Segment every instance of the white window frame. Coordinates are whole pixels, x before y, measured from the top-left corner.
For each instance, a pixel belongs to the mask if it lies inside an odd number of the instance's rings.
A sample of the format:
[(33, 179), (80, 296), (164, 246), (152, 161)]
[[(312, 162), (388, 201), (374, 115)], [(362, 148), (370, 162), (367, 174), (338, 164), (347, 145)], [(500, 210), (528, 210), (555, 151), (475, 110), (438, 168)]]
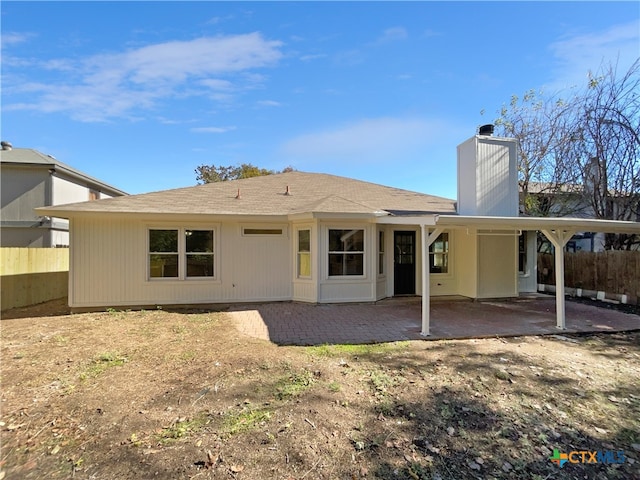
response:
[[(364, 279), (367, 275), (367, 267), (368, 261), (367, 257), (368, 245), (368, 229), (362, 225), (354, 225), (349, 224), (345, 225), (330, 225), (326, 226), (324, 238), (325, 237), (326, 246), (324, 258), (326, 272), (326, 279), (331, 280), (347, 280)], [(333, 230), (357, 230), (363, 232), (363, 251), (333, 251), (329, 250), (330, 246), (330, 232)], [(348, 253), (362, 255), (362, 262), (363, 266), (362, 270), (362, 274), (350, 275), (331, 275), (329, 257), (333, 254), (346, 254)]]
[[(312, 230), (311, 226), (307, 226), (303, 227), (295, 227), (295, 244), (296, 248), (295, 269), (295, 274), (297, 279), (308, 280), (313, 277), (312, 247)], [(309, 258), (309, 275), (300, 275), (300, 255), (303, 253), (308, 254)], [(307, 231), (309, 232), (309, 251), (302, 252), (300, 249), (300, 232)]]
[[(525, 277), (529, 276), (529, 271), (528, 238), (527, 231), (521, 231), (520, 235), (518, 238), (518, 272), (521, 277)], [(523, 270), (520, 269), (520, 260), (522, 254), (523, 260)], [(522, 243), (523, 250), (520, 249)]]
[(386, 263), (386, 230), (377, 230), (377, 274), (378, 278), (385, 277), (387, 268)]
[[(429, 257), (428, 261), (429, 271), (429, 275), (442, 276), (451, 276), (453, 275), (451, 247), (453, 238), (452, 232), (448, 230), (444, 230), (434, 241), (429, 247), (428, 252)], [(436, 255), (434, 254), (438, 254), (446, 256), (447, 261), (447, 272), (431, 272), (431, 257)], [(447, 250), (443, 252), (435, 252), (432, 250), (437, 241), (440, 236), (447, 234)]]
[[(151, 227), (146, 229), (146, 253), (147, 275), (147, 279), (150, 281), (175, 281), (180, 279), (180, 269), (181, 265), (180, 256), (180, 230), (179, 228), (167, 226), (168, 227)], [(159, 277), (151, 277), (151, 255), (171, 255), (176, 258), (177, 274), (176, 276), (166, 277), (163, 276)], [(176, 251), (167, 252), (151, 251), (151, 244), (150, 239), (152, 231), (176, 231)]]
[[(220, 282), (220, 277), (219, 273), (220, 269), (220, 231), (219, 224), (210, 224), (196, 225), (192, 224), (176, 226), (175, 224), (165, 225), (153, 224), (146, 226), (145, 232), (146, 240), (146, 281), (151, 282)], [(173, 230), (178, 232), (178, 249), (177, 253), (178, 261), (178, 275), (175, 277), (151, 277), (150, 253), (150, 230)], [(204, 254), (213, 256), (213, 276), (193, 277), (187, 276), (187, 255), (195, 252), (186, 252), (186, 232), (191, 230), (204, 231), (213, 231), (213, 252)]]

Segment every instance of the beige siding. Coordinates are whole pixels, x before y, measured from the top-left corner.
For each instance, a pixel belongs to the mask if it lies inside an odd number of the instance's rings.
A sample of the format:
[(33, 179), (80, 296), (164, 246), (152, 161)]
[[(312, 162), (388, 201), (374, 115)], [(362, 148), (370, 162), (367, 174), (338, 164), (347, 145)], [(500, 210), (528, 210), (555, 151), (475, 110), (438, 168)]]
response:
[(510, 297), (518, 295), (517, 258), (517, 235), (478, 235), (478, 267), (479, 271), (478, 298)]
[[(320, 223), (320, 236), (319, 240), (320, 248), (320, 278), (318, 302), (322, 303), (343, 302), (370, 302), (376, 300), (376, 267), (377, 245), (375, 237), (377, 230), (376, 225), (350, 221), (335, 221)], [(342, 277), (328, 277), (328, 230), (333, 228), (344, 229), (364, 229), (365, 244), (364, 249), (364, 276)]]
[(305, 302), (309, 302), (313, 303), (317, 302), (317, 287), (315, 281), (309, 280), (304, 281), (299, 280), (293, 282), (293, 295), (292, 299), (296, 301)]
[(320, 285), (320, 303), (358, 302), (371, 302), (376, 300), (372, 294), (372, 284), (370, 280), (352, 281), (337, 281), (325, 282)]
[(465, 230), (457, 230), (454, 246), (456, 259), (455, 268), (456, 275), (458, 279), (458, 294), (464, 296), (475, 298), (477, 294), (477, 278), (478, 274), (477, 267), (477, 237), (474, 232), (468, 232)]
[(136, 255), (139, 239), (135, 237), (136, 231), (132, 222), (118, 219), (79, 219), (72, 222), (70, 267), (72, 274), (70, 279), (69, 300), (71, 306), (105, 306), (122, 304), (123, 299), (130, 300), (135, 293), (130, 287), (135, 277)]
[[(458, 262), (456, 243), (457, 231), (445, 230), (449, 235), (449, 264), (448, 273), (429, 274), (430, 284), (430, 296), (440, 296), (455, 295), (459, 293), (458, 280), (458, 276), (456, 270), (456, 266)], [(421, 246), (420, 233), (418, 233), (418, 244), (420, 251), (418, 255), (417, 276), (417, 291), (420, 292), (422, 287), (422, 250)]]
[[(290, 237), (287, 226), (283, 226), (285, 235), (281, 236), (242, 236), (240, 232), (241, 224), (234, 234), (233, 229), (225, 226), (221, 245), (222, 255), (222, 260), (225, 264), (222, 282), (228, 289), (229, 280), (232, 284), (232, 299), (237, 300), (280, 300), (291, 299), (292, 293), (291, 285), (292, 257), (290, 253)], [(233, 254), (227, 254), (232, 248)]]
[[(291, 260), (288, 230), (284, 236), (272, 237), (242, 237), (240, 224), (150, 224), (138, 221), (113, 218), (75, 219), (72, 226), (72, 244), (70, 304), (76, 307), (101, 306), (185, 304), (243, 301), (280, 300), (291, 299)], [(150, 226), (157, 227), (216, 228), (216, 241), (219, 247), (217, 257), (218, 274), (216, 280), (148, 280), (147, 275), (147, 233)]]

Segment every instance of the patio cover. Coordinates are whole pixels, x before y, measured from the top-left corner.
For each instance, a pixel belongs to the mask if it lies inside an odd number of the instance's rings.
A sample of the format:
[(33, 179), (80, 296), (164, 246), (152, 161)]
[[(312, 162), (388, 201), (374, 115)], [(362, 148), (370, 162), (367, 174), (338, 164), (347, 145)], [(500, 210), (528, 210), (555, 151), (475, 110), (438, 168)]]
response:
[(640, 234), (640, 222), (552, 217), (517, 217), (436, 215), (402, 215), (379, 218), (377, 222), (388, 224), (410, 224), (419, 225), (421, 229), (422, 269), (422, 324), (421, 335), (429, 336), (430, 294), (428, 256), (429, 247), (445, 228), (497, 231), (541, 231), (554, 246), (554, 254), (556, 277), (556, 308), (557, 328), (565, 330), (564, 263), (564, 247), (576, 232), (595, 232)]

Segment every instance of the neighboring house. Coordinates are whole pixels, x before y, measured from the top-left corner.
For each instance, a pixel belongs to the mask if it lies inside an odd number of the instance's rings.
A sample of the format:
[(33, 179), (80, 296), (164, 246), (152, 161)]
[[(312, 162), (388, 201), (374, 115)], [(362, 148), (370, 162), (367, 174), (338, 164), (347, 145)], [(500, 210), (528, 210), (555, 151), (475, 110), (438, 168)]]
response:
[[(534, 209), (540, 212), (542, 216), (565, 217), (592, 219), (596, 218), (593, 207), (587, 199), (588, 192), (582, 184), (564, 184), (558, 185), (541, 182), (530, 182), (527, 186), (527, 199), (525, 199), (521, 188), (520, 193), (521, 212), (524, 212), (524, 201), (529, 202), (534, 205)], [(566, 250), (571, 252), (582, 251), (598, 252), (605, 250), (605, 232), (577, 232), (566, 245)], [(615, 203), (613, 207), (614, 213), (619, 205), (628, 204), (631, 197), (611, 192), (611, 201)], [(542, 237), (538, 248), (539, 252), (551, 253), (552, 245)], [(634, 245), (631, 249), (639, 249), (640, 245)], [(640, 220), (640, 214), (637, 214), (635, 220)]]
[(1, 231), (0, 247), (69, 247), (69, 223), (67, 219), (36, 214), (34, 208), (122, 196), (126, 193), (87, 175), (49, 156), (32, 149), (14, 148), (7, 142), (2, 142), (2, 149), (0, 153), (1, 203), (0, 222)]
[[(535, 255), (535, 242), (526, 241), (525, 270), (519, 275), (518, 238), (523, 231), (541, 230), (560, 246), (578, 229), (599, 230), (628, 230), (640, 232), (640, 224), (628, 222), (600, 222), (592, 220), (519, 217), (515, 140), (476, 135), (458, 147), (458, 201), (325, 174), (293, 172), (40, 209), (38, 214), (71, 218), (71, 242), (69, 302), (72, 307), (96, 307), (279, 301), (297, 301), (314, 303), (371, 302), (398, 295), (422, 295), (423, 335), (429, 332), (429, 299), (431, 295), (459, 295), (472, 298), (514, 297), (535, 286), (535, 262), (527, 262), (527, 255)], [(558, 314), (558, 323), (564, 322), (564, 308)]]

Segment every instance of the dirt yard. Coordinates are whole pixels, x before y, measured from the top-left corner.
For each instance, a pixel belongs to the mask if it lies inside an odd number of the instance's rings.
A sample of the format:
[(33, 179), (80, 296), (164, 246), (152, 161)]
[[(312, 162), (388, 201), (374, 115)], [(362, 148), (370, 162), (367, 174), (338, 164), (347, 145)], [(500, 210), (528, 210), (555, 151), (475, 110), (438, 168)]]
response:
[[(314, 347), (282, 347), (241, 335), (224, 312), (158, 310), (69, 314), (64, 304), (53, 302), (38, 307), (5, 313), (2, 318), (0, 479), (272, 479), (276, 480), (329, 479), (621, 479), (640, 478), (640, 332), (608, 334), (452, 341), (418, 341), (373, 345), (330, 345)], [(600, 463), (567, 463), (561, 468), (549, 460), (555, 452), (600, 451)]]

